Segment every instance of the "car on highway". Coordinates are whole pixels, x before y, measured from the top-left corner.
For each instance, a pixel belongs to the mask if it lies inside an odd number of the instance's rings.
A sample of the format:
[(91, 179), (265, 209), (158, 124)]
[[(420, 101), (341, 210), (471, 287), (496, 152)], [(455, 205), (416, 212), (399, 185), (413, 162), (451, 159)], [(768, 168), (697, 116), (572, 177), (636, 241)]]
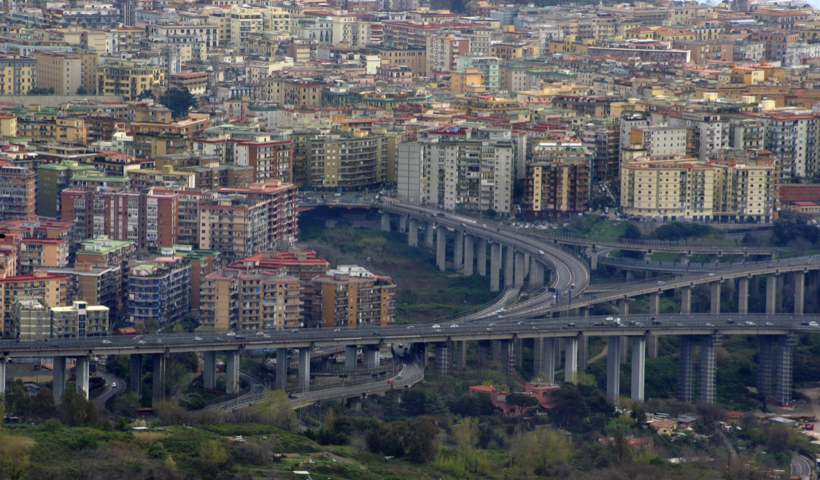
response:
[(402, 380), (403, 379), (403, 375), (399, 375), (395, 378), (398, 380)]
[(498, 310), (494, 313), (498, 314), (502, 314), (506, 312), (505, 308), (502, 308)]
[(815, 321), (810, 321), (809, 324), (809, 326), (816, 327), (818, 326), (818, 323)]
[(236, 333), (231, 331), (231, 332), (226, 333), (227, 336), (235, 336), (236, 334)]
[(487, 325), (490, 327), (493, 327), (497, 325), (495, 323), (491, 323)]
[(745, 324), (745, 325), (750, 326), (755, 326), (756, 324), (754, 322), (750, 321), (746, 321)]
[(112, 388), (117, 388), (117, 384), (116, 382), (112, 382)]
[(290, 332), (292, 333), (299, 333), (299, 330), (297, 329), (295, 329)]
[(263, 331), (259, 331), (255, 334), (258, 336), (260, 336), (264, 335), (264, 332)]
[(415, 326), (411, 325), (407, 327), (408, 331), (410, 329), (414, 329), (414, 327)]
[(710, 272), (710, 273), (707, 274), (707, 276), (712, 277), (716, 276), (715, 275), (715, 274)]
[(486, 329), (487, 332), (492, 332), (493, 330), (492, 328), (488, 327)]
[(705, 326), (710, 327), (714, 327), (714, 324), (710, 323), (706, 323)]
[(769, 322), (766, 322), (765, 325), (768, 326), (773, 326), (773, 323)]
[(297, 399), (298, 397), (294, 394), (288, 394), (288, 398), (291, 399)]
[(102, 340), (102, 343), (105, 344), (111, 344), (111, 341), (109, 340)]
[(373, 336), (379, 336), (380, 334), (381, 333), (377, 330), (376, 330), (374, 331), (373, 332)]
[(542, 250), (540, 250), (538, 251), (539, 255), (543, 255), (546, 253)]
[(193, 339), (196, 341), (202, 341), (202, 337), (198, 337), (198, 336)]
[(341, 332), (341, 329), (340, 328), (336, 328), (332, 331), (335, 333), (337, 333)]
[(450, 328), (457, 328), (460, 326), (457, 324), (452, 324), (451, 323)]
[(436, 324), (432, 325), (433, 330), (434, 329), (438, 329), (442, 327), (438, 324)]

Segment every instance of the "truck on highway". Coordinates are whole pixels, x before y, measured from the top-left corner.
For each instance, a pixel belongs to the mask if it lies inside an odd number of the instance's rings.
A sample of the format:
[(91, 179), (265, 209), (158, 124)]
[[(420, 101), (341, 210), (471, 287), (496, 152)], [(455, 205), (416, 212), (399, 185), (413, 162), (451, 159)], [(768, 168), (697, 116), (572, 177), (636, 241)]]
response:
[(610, 316), (601, 321), (601, 324), (610, 326), (617, 327), (621, 326), (621, 319), (618, 317), (612, 317)]

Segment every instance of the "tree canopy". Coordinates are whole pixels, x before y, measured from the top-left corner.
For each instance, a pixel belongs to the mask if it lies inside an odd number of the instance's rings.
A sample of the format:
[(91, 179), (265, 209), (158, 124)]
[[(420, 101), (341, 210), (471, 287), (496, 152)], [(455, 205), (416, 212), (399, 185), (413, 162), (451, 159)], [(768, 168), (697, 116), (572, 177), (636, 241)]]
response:
[(180, 89), (175, 87), (169, 89), (160, 97), (159, 102), (172, 111), (173, 118), (185, 117), (190, 109), (199, 105), (196, 99), (187, 88)]

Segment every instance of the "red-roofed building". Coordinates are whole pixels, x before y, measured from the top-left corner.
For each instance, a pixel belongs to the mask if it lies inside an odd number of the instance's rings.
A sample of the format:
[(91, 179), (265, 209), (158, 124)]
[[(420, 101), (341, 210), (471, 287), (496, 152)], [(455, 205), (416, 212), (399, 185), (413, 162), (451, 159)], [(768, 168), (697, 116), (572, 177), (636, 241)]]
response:
[[(560, 385), (552, 383), (526, 382), (522, 393), (536, 397), (539, 403), (538, 407), (543, 410), (547, 410), (553, 408), (557, 393), (560, 389)], [(510, 405), (506, 403), (506, 396), (510, 393), (491, 386), (478, 385), (469, 387), (469, 394), (487, 393), (490, 397), (494, 406), (498, 408), (507, 416), (514, 416), (520, 414), (518, 407)], [(522, 413), (527, 413), (528, 408)]]

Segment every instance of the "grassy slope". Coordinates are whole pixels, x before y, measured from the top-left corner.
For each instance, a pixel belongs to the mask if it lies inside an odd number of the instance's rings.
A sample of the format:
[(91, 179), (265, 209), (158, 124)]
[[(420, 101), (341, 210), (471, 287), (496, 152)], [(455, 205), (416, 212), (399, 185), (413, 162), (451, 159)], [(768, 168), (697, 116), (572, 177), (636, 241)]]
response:
[[(428, 321), (489, 302), (499, 294), (489, 292), (489, 277), (462, 277), (450, 271), (442, 273), (435, 265), (435, 252), (426, 248), (408, 248), (406, 235), (395, 232), (385, 232), (363, 228), (353, 228), (349, 223), (339, 222), (332, 228), (325, 228), (325, 221), (315, 214), (303, 213), (300, 217), (300, 246), (313, 249), (332, 263), (354, 263), (367, 268), (375, 274), (391, 276), (397, 287), (396, 310), (397, 323)], [(423, 242), (424, 232), (420, 231), (419, 238)]]

